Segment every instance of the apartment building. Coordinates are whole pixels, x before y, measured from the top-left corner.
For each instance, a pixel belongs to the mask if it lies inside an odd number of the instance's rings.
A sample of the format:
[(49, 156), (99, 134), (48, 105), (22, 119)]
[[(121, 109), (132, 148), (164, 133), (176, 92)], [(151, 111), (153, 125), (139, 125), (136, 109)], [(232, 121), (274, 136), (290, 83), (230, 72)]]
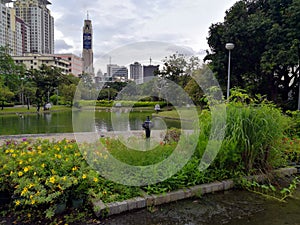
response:
[(50, 11), (46, 6), (52, 3), (46, 0), (17, 0), (13, 2), (13, 3), (16, 14), (17, 17), (21, 19), (30, 26), (30, 53), (45, 54), (54, 54), (54, 19), (51, 15)]
[(25, 54), (22, 56), (12, 56), (16, 64), (24, 64), (27, 70), (28, 69), (39, 69), (43, 64), (52, 67), (61, 69), (62, 73), (67, 74), (69, 73), (69, 69), (70, 63), (69, 61), (60, 57), (53, 55), (48, 55), (34, 54), (28, 53), (30, 54)]
[(30, 52), (30, 29), (29, 25), (25, 23), (22, 19), (17, 17), (15, 9), (6, 5), (11, 1), (5, 0), (0, 0), (0, 46), (5, 46), (9, 48), (11, 55), (21, 55), (26, 52)]

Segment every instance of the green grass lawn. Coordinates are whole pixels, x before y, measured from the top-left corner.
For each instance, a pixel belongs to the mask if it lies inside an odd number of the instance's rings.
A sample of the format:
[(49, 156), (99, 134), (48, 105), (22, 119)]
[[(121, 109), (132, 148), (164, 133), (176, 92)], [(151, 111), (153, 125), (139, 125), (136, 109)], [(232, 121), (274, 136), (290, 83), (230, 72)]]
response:
[[(157, 114), (156, 113), (152, 115), (155, 116), (170, 118), (175, 119), (180, 119), (178, 112), (177, 113), (176, 109), (174, 109), (170, 111), (162, 111)], [(193, 111), (190, 109), (180, 109), (183, 114), (187, 116), (190, 114), (191, 115), (193, 115)], [(200, 112), (200, 108), (196, 108), (199, 115)]]
[[(23, 106), (25, 107), (4, 107), (4, 109), (2, 110), (0, 110), (0, 115), (8, 114), (21, 113), (36, 113), (37, 110), (36, 107), (31, 106), (28, 111), (27, 106)], [(67, 106), (63, 106), (59, 105), (59, 106), (54, 105), (50, 110), (50, 112), (53, 111), (64, 111), (71, 110), (72, 108)], [(41, 106), (40, 112), (43, 112), (43, 108)]]

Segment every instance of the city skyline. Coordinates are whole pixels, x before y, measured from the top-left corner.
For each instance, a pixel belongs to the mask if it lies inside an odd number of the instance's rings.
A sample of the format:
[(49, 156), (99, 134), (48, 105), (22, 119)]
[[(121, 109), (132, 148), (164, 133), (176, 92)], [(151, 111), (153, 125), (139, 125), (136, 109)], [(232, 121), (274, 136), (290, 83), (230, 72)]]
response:
[[(132, 0), (118, 1), (111, 1), (105, 0), (88, 2), (80, 0), (75, 2), (68, 0), (64, 1), (52, 0), (49, 7), (55, 20), (55, 52), (60, 53), (71, 52), (81, 56), (82, 47), (81, 34), (82, 22), (88, 12), (93, 23), (94, 31), (94, 58), (96, 60), (103, 55), (119, 47), (136, 42), (149, 41), (168, 42), (175, 45), (183, 46), (197, 53), (201, 53), (208, 48), (206, 39), (208, 35), (208, 29), (211, 24), (223, 21), (226, 12), (237, 0), (223, 0), (225, 1), (213, 0), (193, 1), (189, 0), (183, 1), (175, 0), (165, 1), (159, 0), (148, 2)], [(70, 4), (73, 8), (79, 10), (69, 10)]]

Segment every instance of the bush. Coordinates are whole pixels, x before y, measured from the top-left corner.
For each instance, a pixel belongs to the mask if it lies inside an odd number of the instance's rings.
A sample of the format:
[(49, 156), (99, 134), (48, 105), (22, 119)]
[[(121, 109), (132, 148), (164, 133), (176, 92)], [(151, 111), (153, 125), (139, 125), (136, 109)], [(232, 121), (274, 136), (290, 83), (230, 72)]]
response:
[(21, 219), (26, 216), (29, 211), (32, 215), (36, 214), (44, 218), (51, 218), (55, 213), (55, 206), (60, 203), (67, 203), (71, 201), (71, 198), (84, 200), (85, 203), (94, 197), (100, 198), (105, 202), (123, 200), (132, 197), (137, 196), (139, 192), (135, 188), (117, 184), (106, 180), (88, 165), (75, 142), (66, 140), (55, 142), (51, 142), (48, 140), (42, 140), (32, 141), (24, 140), (19, 143), (15, 141), (9, 141), (0, 147), (0, 192), (4, 192), (9, 194), (13, 200), (10, 207), (13, 215), (19, 214)]

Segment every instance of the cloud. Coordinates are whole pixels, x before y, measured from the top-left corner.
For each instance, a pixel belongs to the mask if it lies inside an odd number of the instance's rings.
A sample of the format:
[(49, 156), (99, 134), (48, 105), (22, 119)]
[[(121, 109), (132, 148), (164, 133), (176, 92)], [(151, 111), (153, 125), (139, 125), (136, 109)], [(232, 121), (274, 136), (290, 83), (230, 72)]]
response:
[(55, 48), (60, 50), (58, 52), (58, 53), (62, 53), (69, 52), (72, 50), (73, 46), (69, 44), (67, 44), (64, 40), (58, 39), (60, 40), (56, 40), (55, 43)]
[(132, 0), (96, 0), (92, 1), (82, 0), (51, 0), (52, 4), (49, 7), (55, 19), (55, 40), (60, 42), (55, 44), (55, 51), (59, 52), (67, 50), (71, 50), (76, 54), (81, 54), (82, 48), (82, 28), (88, 12), (93, 25), (94, 35), (93, 44), (95, 56), (107, 53), (119, 47), (136, 42), (147, 41), (161, 41), (191, 48), (197, 52), (207, 48), (206, 38), (208, 35), (208, 27), (213, 23), (222, 21), (226, 11), (236, 0), (203, 0), (199, 1), (189, 0), (154, 0), (150, 1)]

